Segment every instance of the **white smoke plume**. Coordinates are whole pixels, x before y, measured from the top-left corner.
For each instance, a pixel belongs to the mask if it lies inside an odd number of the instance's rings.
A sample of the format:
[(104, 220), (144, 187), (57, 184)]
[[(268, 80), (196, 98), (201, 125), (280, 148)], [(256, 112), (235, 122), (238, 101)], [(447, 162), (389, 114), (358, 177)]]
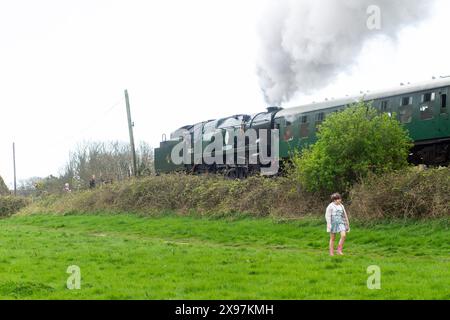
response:
[[(420, 0), (273, 0), (269, 2), (260, 25), (261, 47), (261, 53), (258, 64), (258, 73), (261, 87), (263, 91), (267, 102), (271, 105), (278, 105), (289, 100), (297, 91), (307, 94), (314, 90), (324, 87), (334, 80), (338, 74), (352, 66), (358, 57), (366, 41), (375, 37), (383, 36), (388, 37), (395, 41), (400, 30), (405, 26), (417, 24), (427, 17), (434, 1)], [(380, 10), (380, 29), (369, 28), (368, 23), (374, 22), (374, 6)]]

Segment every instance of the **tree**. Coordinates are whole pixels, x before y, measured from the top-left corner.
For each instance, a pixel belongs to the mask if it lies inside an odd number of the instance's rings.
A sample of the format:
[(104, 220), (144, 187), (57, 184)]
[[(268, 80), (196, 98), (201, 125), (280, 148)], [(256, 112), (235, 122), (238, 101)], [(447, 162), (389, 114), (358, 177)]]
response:
[[(68, 161), (57, 176), (51, 175), (45, 178), (35, 177), (20, 181), (18, 190), (20, 194), (40, 196), (48, 194), (54, 194), (63, 193), (63, 188), (65, 183), (69, 183), (71, 190), (82, 190), (88, 188), (91, 177), (95, 174), (98, 186), (116, 181), (122, 181), (132, 177), (132, 161), (131, 152), (129, 144), (116, 141), (108, 142), (85, 142), (80, 144), (70, 153)], [(139, 176), (151, 175), (154, 171), (153, 164), (153, 149), (146, 142), (141, 142), (138, 149), (136, 151)]]
[(317, 142), (313, 145), (306, 148), (299, 154), (293, 156), (294, 172), (295, 177), (307, 190), (317, 192), (325, 192), (346, 191), (356, 182), (360, 179), (367, 176), (369, 172), (380, 174), (400, 169), (408, 165), (407, 159), (413, 143), (407, 131), (396, 119), (394, 114), (391, 118), (387, 113), (380, 114), (378, 110), (372, 107), (371, 103), (360, 102), (350, 106), (342, 111), (331, 115), (323, 122), (319, 129)]
[[(69, 159), (60, 177), (63, 180), (70, 183), (75, 190), (83, 189), (87, 187), (92, 176), (95, 175), (99, 182), (122, 181), (132, 177), (132, 159), (130, 145), (127, 143), (123, 143), (116, 141), (110, 142), (85, 142), (78, 145), (75, 151), (71, 152)], [(141, 142), (138, 149), (136, 149), (138, 176), (151, 175), (154, 171), (153, 166), (153, 150), (146, 142)]]
[(10, 193), (8, 188), (4, 182), (3, 178), (0, 175), (0, 195), (9, 195)]
[(53, 194), (62, 193), (63, 188), (60, 186), (64, 185), (64, 180), (61, 179), (52, 175), (44, 178), (38, 177), (32, 177), (25, 180), (19, 180), (18, 193), (23, 196), (29, 196), (33, 195), (36, 196), (40, 196), (48, 194)]
[(151, 175), (154, 171), (154, 152), (152, 148), (147, 143), (143, 142), (141, 142), (138, 149), (136, 153), (137, 155), (137, 167), (138, 175), (140, 176), (144, 176)]

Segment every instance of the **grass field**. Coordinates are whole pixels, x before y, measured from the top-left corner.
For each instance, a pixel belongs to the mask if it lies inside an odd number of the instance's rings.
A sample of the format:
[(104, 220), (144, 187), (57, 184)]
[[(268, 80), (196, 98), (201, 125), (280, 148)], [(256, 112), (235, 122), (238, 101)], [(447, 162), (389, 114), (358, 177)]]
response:
[[(55, 216), (49, 215), (19, 216), (0, 220), (0, 297), (6, 299), (246, 299), (450, 299), (450, 223), (448, 219), (428, 222), (388, 223), (369, 226), (353, 224), (345, 249), (346, 257), (329, 257), (327, 253), (328, 240), (323, 221), (314, 219), (284, 222), (267, 219), (210, 220), (201, 218), (166, 215), (158, 217), (139, 217), (131, 215), (106, 215), (77, 215)], [(367, 268), (370, 264), (381, 267), (381, 290), (368, 290), (366, 283), (368, 277)], [(81, 271), (81, 290), (69, 290), (66, 286), (69, 265), (78, 265)]]

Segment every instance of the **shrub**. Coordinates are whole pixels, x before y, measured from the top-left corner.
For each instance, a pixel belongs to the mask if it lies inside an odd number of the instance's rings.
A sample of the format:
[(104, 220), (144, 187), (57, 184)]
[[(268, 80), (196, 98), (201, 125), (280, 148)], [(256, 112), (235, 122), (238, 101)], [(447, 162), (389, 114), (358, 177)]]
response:
[(332, 114), (323, 122), (318, 133), (318, 139), (316, 143), (308, 148), (304, 149), (302, 153), (293, 157), (294, 171), (295, 178), (309, 191), (328, 193), (338, 190), (344, 191), (349, 190), (354, 183), (365, 177), (370, 173), (382, 174), (407, 167), (407, 159), (412, 143), (406, 130), (394, 117), (390, 117), (386, 114), (381, 114), (368, 103), (361, 102), (347, 108), (341, 112)]
[(372, 174), (355, 186), (350, 193), (351, 205), (349, 209), (353, 214), (366, 219), (371, 218), (435, 218), (450, 215), (450, 168), (444, 168), (423, 170), (419, 167), (415, 167), (379, 176)]
[(5, 196), (0, 196), (0, 217), (6, 217), (16, 213), (26, 206), (30, 203), (30, 200), (26, 198), (21, 197)]
[[(243, 215), (258, 217), (273, 216), (287, 218), (296, 218), (313, 215), (322, 217), (330, 197), (305, 191), (292, 179), (282, 177), (274, 178), (252, 177), (245, 180), (228, 180), (221, 177), (209, 176), (192, 176), (179, 174), (143, 178), (106, 186), (89, 191), (75, 192), (62, 195), (51, 195), (34, 202), (22, 210), (21, 213), (84, 213), (88, 214), (101, 212), (114, 213), (135, 213), (145, 215), (160, 214), (166, 212), (175, 212), (179, 214), (192, 214), (214, 217), (239, 217)], [(391, 218), (434, 218), (450, 215), (450, 168), (423, 170), (409, 168), (400, 171), (381, 175), (370, 174), (350, 190), (349, 196), (344, 199), (351, 219), (372, 220)]]
[(77, 211), (82, 213), (109, 212), (134, 212), (147, 214), (174, 211), (184, 214), (192, 212), (203, 215), (234, 215), (249, 214), (253, 216), (286, 215), (297, 216), (316, 213), (319, 207), (321, 212), (325, 203), (315, 195), (300, 191), (292, 180), (284, 178), (273, 179), (261, 177), (254, 177), (241, 181), (224, 179), (223, 177), (209, 176), (194, 176), (179, 174), (172, 175), (153, 176), (101, 187), (94, 190), (70, 193), (59, 196), (52, 195), (34, 203), (22, 212), (26, 213), (47, 212), (64, 213)]
[(9, 195), (9, 193), (10, 193), (8, 188), (4, 182), (3, 178), (0, 175), (0, 196), (3, 195)]

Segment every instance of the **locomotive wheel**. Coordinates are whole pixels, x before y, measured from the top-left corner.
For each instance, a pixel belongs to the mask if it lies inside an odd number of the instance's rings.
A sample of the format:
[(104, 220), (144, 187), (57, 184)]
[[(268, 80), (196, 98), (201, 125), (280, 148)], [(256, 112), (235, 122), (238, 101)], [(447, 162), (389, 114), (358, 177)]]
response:
[(240, 167), (242, 168), (237, 168), (237, 178), (240, 179), (246, 179), (247, 177), (247, 170), (248, 169)]
[(229, 169), (226, 173), (226, 178), (231, 179), (236, 179), (237, 177), (237, 173), (235, 168), (233, 168)]

